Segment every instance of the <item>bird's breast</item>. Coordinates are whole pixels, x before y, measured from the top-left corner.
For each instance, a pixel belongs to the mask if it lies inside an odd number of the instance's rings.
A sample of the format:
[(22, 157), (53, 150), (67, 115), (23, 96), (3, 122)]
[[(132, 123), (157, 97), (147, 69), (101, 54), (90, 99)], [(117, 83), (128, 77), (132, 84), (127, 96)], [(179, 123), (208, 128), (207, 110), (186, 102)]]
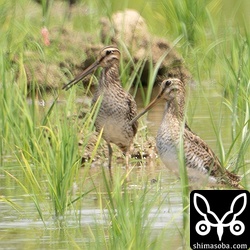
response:
[(176, 142), (169, 131), (160, 127), (160, 128), (157, 135), (156, 142), (157, 150), (160, 157), (165, 166), (169, 168), (171, 170), (175, 172), (178, 171), (178, 163), (176, 147)]
[(127, 103), (123, 100), (119, 100), (115, 98), (113, 100), (109, 95), (108, 99), (103, 96), (102, 102), (96, 118), (95, 124), (97, 131), (101, 131), (103, 128), (103, 138), (108, 142), (114, 143), (118, 145), (123, 145), (125, 146), (130, 144), (134, 136), (134, 133), (132, 125), (130, 125), (129, 113), (129, 109)]

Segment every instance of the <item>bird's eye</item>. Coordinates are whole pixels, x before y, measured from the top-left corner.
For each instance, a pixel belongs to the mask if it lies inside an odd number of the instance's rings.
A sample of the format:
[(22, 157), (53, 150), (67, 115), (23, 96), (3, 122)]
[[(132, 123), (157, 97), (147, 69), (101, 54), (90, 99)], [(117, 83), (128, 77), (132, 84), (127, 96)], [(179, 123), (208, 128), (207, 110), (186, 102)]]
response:
[(165, 82), (166, 86), (170, 86), (172, 82), (170, 81), (172, 80), (168, 80)]
[(106, 55), (108, 55), (112, 53), (112, 51), (111, 50), (107, 50), (106, 53)]

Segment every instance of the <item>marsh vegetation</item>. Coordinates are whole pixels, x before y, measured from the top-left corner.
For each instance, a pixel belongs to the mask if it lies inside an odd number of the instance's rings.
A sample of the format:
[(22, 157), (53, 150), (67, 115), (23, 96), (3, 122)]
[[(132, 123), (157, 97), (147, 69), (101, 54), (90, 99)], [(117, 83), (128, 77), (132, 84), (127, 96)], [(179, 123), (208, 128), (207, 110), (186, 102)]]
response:
[[(129, 8), (137, 10), (146, 21), (150, 34), (164, 38), (174, 45), (175, 50), (184, 58), (185, 66), (193, 77), (188, 86), (187, 122), (193, 130), (211, 146), (226, 168), (243, 176), (242, 183), (246, 188), (250, 188), (249, 168), (250, 120), (250, 47), (249, 12), (250, 2), (246, 0), (230, 1), (226, 0), (194, 1), (185, 0), (129, 1), (78, 1), (69, 8), (67, 2), (51, 1), (48, 6), (45, 1), (8, 1), (0, 0), (0, 162), (0, 246), (4, 248), (71, 249), (167, 249), (185, 248), (189, 246), (188, 217), (188, 191), (185, 170), (179, 181), (165, 168), (157, 157), (146, 159), (131, 159), (130, 180), (126, 181), (125, 161), (117, 151), (113, 185), (109, 180), (105, 150), (106, 145), (98, 134), (89, 151), (89, 144), (94, 131), (94, 122), (98, 109), (98, 102), (94, 107), (90, 107), (93, 84), (97, 82), (99, 72), (90, 78), (87, 85), (80, 85), (67, 92), (62, 91), (61, 87), (70, 80), (78, 70), (77, 66), (88, 59), (81, 49), (91, 43), (98, 46), (101, 42), (99, 19), (110, 16), (117, 11)], [(141, 110), (155, 93), (154, 83), (157, 77), (157, 63), (149, 65), (148, 84), (143, 86), (140, 80), (142, 61), (133, 62), (132, 56), (130, 61), (122, 61), (120, 67), (121, 76), (123, 87), (134, 95)], [(155, 136), (162, 114), (162, 107), (157, 107), (145, 118), (140, 120), (140, 128), (135, 141), (140, 151), (148, 150), (147, 145), (149, 138)], [(40, 30), (46, 26), (50, 35), (50, 44), (45, 44)], [(89, 154), (83, 168), (83, 155), (87, 150)], [(129, 69), (133, 67), (133, 75)]]

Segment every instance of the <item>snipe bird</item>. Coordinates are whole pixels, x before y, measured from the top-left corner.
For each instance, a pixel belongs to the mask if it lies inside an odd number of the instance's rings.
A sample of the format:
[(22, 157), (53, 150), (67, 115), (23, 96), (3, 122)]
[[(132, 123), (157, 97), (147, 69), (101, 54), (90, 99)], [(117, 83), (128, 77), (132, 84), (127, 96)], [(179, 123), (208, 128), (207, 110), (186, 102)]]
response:
[(178, 79), (167, 79), (162, 82), (159, 93), (155, 99), (139, 114), (130, 123), (137, 121), (140, 117), (153, 107), (162, 97), (166, 102), (163, 118), (156, 138), (156, 144), (159, 156), (165, 165), (177, 174), (178, 174), (178, 149), (180, 149), (180, 138), (182, 134), (182, 139), (185, 162), (189, 179), (198, 183), (199, 182), (217, 185), (230, 186), (234, 188), (242, 189), (239, 176), (228, 171), (222, 166), (219, 160), (214, 153), (204, 141), (200, 137), (193, 133), (189, 127), (185, 124), (183, 126), (185, 119), (184, 115), (185, 107), (185, 85)]
[(137, 131), (138, 124), (137, 122), (131, 123), (129, 122), (137, 115), (137, 108), (136, 103), (133, 97), (123, 89), (121, 85), (119, 72), (120, 52), (117, 47), (111, 46), (107, 46), (102, 49), (99, 54), (97, 60), (74, 79), (64, 86), (63, 89), (67, 90), (91, 73), (98, 67), (102, 67), (103, 69), (100, 76), (99, 83), (95, 91), (92, 102), (93, 105), (101, 96), (101, 104), (95, 121), (95, 125), (97, 132), (102, 131), (102, 136), (107, 143), (109, 156), (108, 159), (109, 160), (108, 165), (111, 174), (112, 150), (111, 143), (116, 144), (126, 156), (126, 169), (128, 169), (129, 163), (130, 149), (133, 142), (133, 139)]

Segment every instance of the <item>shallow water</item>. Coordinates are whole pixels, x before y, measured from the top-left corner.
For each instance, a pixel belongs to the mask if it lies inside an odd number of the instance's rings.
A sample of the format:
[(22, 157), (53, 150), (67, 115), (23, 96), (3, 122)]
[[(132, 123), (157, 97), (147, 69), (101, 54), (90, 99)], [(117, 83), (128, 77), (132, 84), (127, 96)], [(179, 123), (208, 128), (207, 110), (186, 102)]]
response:
[[(100, 209), (100, 196), (94, 192), (82, 199), (81, 205), (81, 209), (66, 214), (67, 222), (67, 226), (59, 226), (53, 219), (49, 211), (43, 215), (47, 218), (43, 223), (39, 217), (35, 205), (30, 200), (17, 183), (13, 182), (11, 188), (9, 184), (6, 190), (5, 185), (6, 176), (1, 174), (0, 179), (1, 186), (0, 189), (2, 195), (12, 201), (18, 208), (19, 212), (15, 211), (10, 205), (0, 200), (0, 243), (1, 249), (71, 249), (73, 243), (83, 249), (91, 246), (90, 242), (95, 240), (90, 238), (89, 230), (95, 231), (97, 227), (101, 226), (106, 227), (110, 224), (108, 217), (108, 211), (105, 209)], [(176, 224), (181, 226), (182, 217), (181, 208), (181, 199), (179, 182), (176, 181), (167, 170), (163, 171), (158, 167), (152, 170), (152, 176), (157, 176), (160, 171), (162, 176), (161, 179), (163, 190), (162, 195), (167, 197), (159, 212), (157, 207), (150, 210), (149, 218), (157, 217), (152, 226), (155, 231), (155, 235), (161, 229), (176, 227)], [(138, 184), (136, 180), (132, 180), (127, 189), (137, 189), (142, 187), (142, 183)], [(132, 170), (132, 176), (145, 175), (145, 170), (136, 168)], [(172, 233), (178, 243), (180, 237), (177, 232), (173, 231)], [(101, 173), (95, 180), (102, 187)], [(21, 170), (15, 170), (15, 176), (20, 178), (22, 174)], [(95, 175), (99, 171), (96, 167), (89, 173)], [(39, 205), (47, 207), (47, 203)], [(102, 193), (102, 200), (106, 195)], [(105, 200), (101, 202), (105, 203)]]
[[(106, 226), (110, 223), (105, 215), (108, 212), (100, 209), (100, 197), (96, 192), (92, 192), (81, 200), (81, 208), (73, 212), (67, 214), (67, 226), (63, 228), (56, 224), (51, 216), (48, 203), (40, 205), (49, 211), (44, 213), (46, 218), (43, 223), (40, 219), (34, 204), (28, 196), (24, 193), (22, 188), (12, 178), (8, 178), (4, 172), (1, 172), (0, 179), (0, 245), (1, 249), (62, 249), (85, 248), (95, 241), (93, 238), (89, 238), (90, 231), (96, 231), (96, 225), (101, 225)], [(146, 184), (151, 185), (150, 180), (160, 177), (160, 184), (162, 188), (162, 194), (165, 198), (159, 214), (153, 224), (153, 234), (157, 235), (162, 230), (168, 228), (168, 237), (166, 237), (166, 242), (176, 242), (177, 246), (181, 246), (181, 238), (177, 228), (182, 226), (182, 204), (180, 186), (179, 182), (161, 163), (158, 159), (153, 159), (151, 164), (146, 165), (144, 160), (139, 166), (135, 165), (131, 172), (131, 180), (129, 183), (129, 189), (137, 189)], [(230, 142), (230, 114), (226, 107), (222, 102), (222, 98), (217, 93), (213, 86), (206, 88), (202, 95), (198, 86), (192, 87), (189, 94), (188, 117), (188, 122), (193, 131), (206, 141), (213, 149), (217, 154), (219, 150), (217, 145), (216, 138), (210, 116), (210, 111), (213, 118), (214, 123), (220, 130), (224, 145), (226, 150)], [(164, 103), (161, 103), (150, 112), (147, 117), (142, 118), (148, 126), (149, 134), (155, 136), (158, 128), (161, 121)], [(22, 180), (23, 174), (14, 160), (12, 161), (11, 156), (6, 156), (4, 160), (9, 163), (8, 171), (16, 177)], [(94, 182), (98, 183), (101, 188), (103, 184), (101, 170), (97, 165), (90, 170), (90, 175), (95, 176)], [(18, 212), (3, 199), (11, 200), (17, 207)], [(151, 209), (149, 217), (155, 217), (157, 211), (157, 207)], [(137, 98), (138, 108), (142, 109), (143, 105), (139, 96)], [(79, 99), (79, 103), (85, 102), (85, 100)], [(39, 105), (46, 105), (46, 103), (40, 102)], [(246, 154), (246, 159), (249, 160), (250, 156)], [(76, 182), (76, 186), (81, 184)], [(61, 106), (65, 102), (61, 102)], [(157, 89), (154, 94), (157, 94)]]

